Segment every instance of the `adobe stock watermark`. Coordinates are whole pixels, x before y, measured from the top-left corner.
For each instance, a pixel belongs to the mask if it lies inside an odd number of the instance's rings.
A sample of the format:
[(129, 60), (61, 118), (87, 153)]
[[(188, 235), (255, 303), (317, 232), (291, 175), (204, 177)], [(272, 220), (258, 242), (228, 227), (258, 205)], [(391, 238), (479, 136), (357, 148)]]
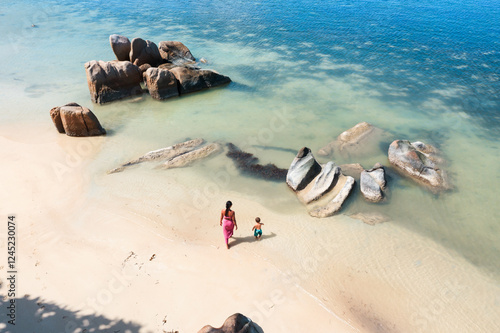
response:
[[(239, 171), (235, 167), (233, 161), (227, 158), (223, 166), (218, 171), (210, 173), (210, 180), (201, 187), (195, 188), (190, 191), (191, 205), (180, 204), (179, 208), (181, 212), (181, 216), (187, 221), (191, 219), (193, 215), (197, 214), (205, 210), (210, 205), (212, 198), (221, 193), (223, 189), (229, 185), (234, 177), (238, 175)], [(273, 142), (277, 134), (285, 130), (286, 128), (296, 116), (284, 108), (284, 109), (270, 113), (270, 117), (267, 126), (261, 128), (253, 135), (247, 137), (239, 146), (241, 150), (255, 155), (257, 152), (255, 146), (262, 145), (267, 145)]]

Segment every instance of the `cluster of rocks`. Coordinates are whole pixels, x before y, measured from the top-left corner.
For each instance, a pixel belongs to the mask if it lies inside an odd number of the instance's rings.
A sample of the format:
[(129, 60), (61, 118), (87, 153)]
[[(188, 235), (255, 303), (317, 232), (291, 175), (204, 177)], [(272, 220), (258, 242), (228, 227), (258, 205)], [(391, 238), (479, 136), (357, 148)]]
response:
[(199, 333), (263, 333), (263, 330), (255, 323), (249, 318), (239, 313), (236, 313), (226, 319), (223, 325), (219, 328), (215, 328), (209, 325), (207, 325), (197, 332)]
[[(365, 170), (359, 163), (336, 166), (333, 160), (323, 165), (317, 162), (309, 148), (305, 147), (300, 150), (291, 164), (286, 177), (286, 183), (296, 193), (298, 197), (307, 207), (311, 216), (320, 217), (330, 216), (339, 211), (352, 190), (356, 179), (359, 179), (361, 193), (367, 201), (375, 203), (385, 200), (387, 187), (385, 167), (377, 162), (372, 168)], [(412, 142), (405, 140), (396, 140), (389, 146), (388, 155), (389, 161), (396, 171), (428, 187), (431, 191), (436, 193), (450, 188), (446, 173), (443, 169), (444, 161), (435, 147), (421, 142)], [(341, 134), (334, 140), (318, 151), (318, 155), (330, 157), (334, 154), (340, 154), (351, 157), (365, 151), (365, 145), (378, 146), (381, 139), (387, 139), (389, 134), (363, 121)], [(383, 220), (384, 218), (378, 217), (370, 222)]]
[(222, 146), (218, 143), (206, 143), (204, 139), (198, 138), (199, 139), (190, 140), (167, 147), (149, 152), (138, 158), (121, 165), (121, 166), (108, 171), (108, 174), (119, 172), (130, 166), (144, 162), (153, 161), (160, 162), (159, 167), (167, 169), (182, 167), (187, 166), (197, 161), (219, 153), (222, 151)]
[(141, 83), (144, 82), (150, 94), (154, 99), (161, 100), (225, 84), (231, 82), (230, 78), (211, 70), (202, 69), (197, 66), (194, 58), (190, 51), (183, 43), (176, 41), (161, 41), (158, 47), (154, 42), (140, 38), (135, 38), (131, 41), (126, 37), (118, 35), (111, 35), (109, 39), (111, 47), (117, 59), (113, 61), (99, 61), (93, 60), (85, 63), (88, 85), (92, 101), (101, 104), (143, 93)]

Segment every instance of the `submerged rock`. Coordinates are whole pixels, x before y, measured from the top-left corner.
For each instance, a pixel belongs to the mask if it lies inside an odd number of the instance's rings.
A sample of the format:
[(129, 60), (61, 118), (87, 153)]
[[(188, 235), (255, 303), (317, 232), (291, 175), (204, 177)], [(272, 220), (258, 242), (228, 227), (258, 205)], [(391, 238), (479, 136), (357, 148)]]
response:
[(361, 173), (360, 180), (360, 189), (364, 197), (369, 201), (374, 202), (378, 202), (382, 200), (384, 196), (383, 191), (386, 187), (385, 172), (383, 166), (377, 163), (373, 168), (369, 170), (365, 170)]
[(118, 61), (130, 61), (129, 54), (131, 50), (131, 43), (129, 39), (127, 37), (115, 34), (109, 36), (109, 40), (112, 50), (116, 57)]
[(185, 63), (194, 62), (195, 60), (194, 56), (193, 56), (188, 48), (182, 43), (178, 41), (163, 41), (159, 43), (159, 52), (162, 58), (165, 62), (169, 62), (177, 65), (181, 65)]
[(148, 68), (144, 75), (147, 87), (152, 98), (159, 100), (168, 99), (166, 98), (174, 97), (179, 95), (178, 87), (176, 78), (169, 70), (152, 67)]
[(264, 333), (261, 329), (247, 317), (239, 313), (236, 313), (226, 319), (223, 325), (219, 328), (215, 328), (209, 325), (206, 326), (197, 332), (200, 333)]
[(269, 180), (282, 181), (286, 179), (288, 169), (282, 169), (273, 164), (262, 165), (258, 163), (259, 159), (252, 154), (244, 152), (237, 147), (231, 143), (226, 143), (229, 150), (226, 156), (232, 159), (235, 163), (238, 169), (250, 175), (260, 177)]
[(338, 179), (340, 172), (340, 168), (334, 164), (334, 162), (330, 161), (324, 166), (318, 176), (314, 179), (312, 187), (309, 190), (301, 199), (307, 204), (322, 197), (323, 195), (333, 187), (334, 187)]
[(131, 43), (131, 49), (129, 55), (130, 60), (134, 65), (139, 66), (145, 64), (149, 64), (153, 67), (156, 67), (162, 63), (163, 63), (163, 60), (158, 49), (157, 45), (153, 42), (149, 40), (144, 40), (141, 38), (134, 38)]
[(175, 76), (178, 81), (180, 95), (185, 94), (229, 83), (231, 82), (231, 79), (228, 77), (211, 70), (203, 70), (195, 69), (184, 67), (175, 67), (170, 70)]
[(342, 205), (349, 195), (352, 189), (355, 182), (354, 178), (349, 176), (343, 176), (344, 179), (340, 180), (336, 186), (342, 186), (340, 190), (336, 196), (326, 205), (312, 210), (309, 213), (311, 216), (321, 218), (328, 217), (333, 215), (341, 209)]
[(450, 188), (447, 178), (446, 172), (439, 166), (444, 162), (437, 154), (437, 149), (431, 145), (427, 145), (421, 142), (410, 143), (408, 140), (395, 140), (390, 146), (388, 152), (389, 162), (404, 174), (421, 183), (425, 184), (434, 192), (445, 190)]
[(82, 137), (103, 135), (107, 133), (102, 127), (97, 118), (88, 108), (83, 107), (76, 103), (70, 103), (60, 107), (55, 107), (50, 110), (50, 115), (59, 133), (64, 133), (70, 136)]
[(196, 161), (210, 156), (221, 151), (221, 145), (217, 143), (211, 143), (202, 147), (176, 156), (170, 159), (163, 164), (163, 168), (167, 169), (174, 168), (183, 167), (188, 165)]
[(113, 169), (108, 172), (109, 174), (123, 171), (126, 167), (147, 161), (160, 160), (171, 159), (175, 157), (190, 151), (202, 145), (205, 141), (200, 138), (191, 140), (180, 143), (164, 148), (149, 152), (142, 156), (136, 159), (130, 161), (124, 164), (117, 168)]
[(96, 103), (102, 104), (126, 97), (143, 93), (140, 85), (142, 78), (141, 72), (139, 68), (128, 61), (115, 61), (111, 62), (97, 61), (93, 60), (85, 64), (88, 85), (92, 101)]
[(349, 215), (351, 218), (359, 220), (365, 223), (370, 225), (374, 225), (385, 222), (389, 221), (390, 219), (389, 217), (380, 213), (376, 212), (371, 212), (373, 213), (358, 213)]
[(322, 169), (321, 167), (314, 157), (310, 149), (304, 146), (298, 153), (295, 158), (292, 162), (286, 176), (286, 182), (290, 188), (291, 188), (295, 191), (299, 191), (303, 189), (320, 173)]

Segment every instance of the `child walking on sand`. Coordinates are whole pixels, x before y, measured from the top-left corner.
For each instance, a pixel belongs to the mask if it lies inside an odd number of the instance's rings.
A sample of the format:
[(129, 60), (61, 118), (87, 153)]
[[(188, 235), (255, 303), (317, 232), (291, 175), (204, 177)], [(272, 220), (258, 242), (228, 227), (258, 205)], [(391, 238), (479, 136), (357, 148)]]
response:
[(261, 223), (261, 221), (259, 217), (256, 217), (255, 219), (256, 223), (252, 229), (253, 232), (254, 230), (254, 237), (258, 240), (260, 240), (262, 235), (262, 230), (261, 226), (265, 224), (263, 223)]

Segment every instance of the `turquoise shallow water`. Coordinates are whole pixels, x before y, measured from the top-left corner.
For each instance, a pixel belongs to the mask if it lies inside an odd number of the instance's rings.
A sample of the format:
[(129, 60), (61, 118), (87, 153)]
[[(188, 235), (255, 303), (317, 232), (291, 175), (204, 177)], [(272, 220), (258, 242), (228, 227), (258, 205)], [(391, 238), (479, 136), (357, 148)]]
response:
[[(118, 1), (46, 2), (38, 5), (22, 1), (0, 5), (0, 120), (7, 123), (32, 122), (51, 125), (48, 113), (51, 107), (73, 101), (92, 108), (109, 132), (108, 140), (92, 165), (97, 187), (104, 183), (105, 171), (131, 158), (189, 137), (203, 137), (208, 140), (230, 141), (252, 150), (263, 161), (287, 168), (294, 156), (288, 151), (308, 146), (315, 151), (345, 130), (362, 121), (367, 121), (389, 132), (393, 138), (420, 140), (434, 144), (444, 152), (455, 190), (436, 196), (397, 176), (390, 180), (391, 197), (388, 203), (377, 206), (365, 204), (356, 193), (343, 210), (347, 214), (363, 211), (379, 211), (391, 217), (393, 222), (434, 239), (498, 279), (500, 272), (500, 214), (498, 209), (500, 109), (500, 7), (496, 1), (355, 1), (307, 1), (287, 2), (215, 1), (124, 3)], [(114, 59), (107, 40), (111, 33), (154, 40), (182, 40), (197, 58), (205, 57), (209, 63), (205, 65), (231, 77), (234, 81), (227, 87), (163, 102), (152, 101), (147, 95), (137, 102), (124, 101), (98, 106), (90, 102), (83, 64), (92, 59)], [(268, 183), (241, 176), (233, 178), (227, 189), (239, 191), (281, 212), (298, 213), (304, 211), (283, 184)], [(354, 158), (335, 156), (336, 163), (359, 162), (367, 169), (377, 161), (387, 165), (387, 141), (371, 154)], [(187, 171), (202, 176), (221, 167), (219, 162), (211, 161)], [(251, 145), (281, 147), (286, 151), (256, 148)]]

